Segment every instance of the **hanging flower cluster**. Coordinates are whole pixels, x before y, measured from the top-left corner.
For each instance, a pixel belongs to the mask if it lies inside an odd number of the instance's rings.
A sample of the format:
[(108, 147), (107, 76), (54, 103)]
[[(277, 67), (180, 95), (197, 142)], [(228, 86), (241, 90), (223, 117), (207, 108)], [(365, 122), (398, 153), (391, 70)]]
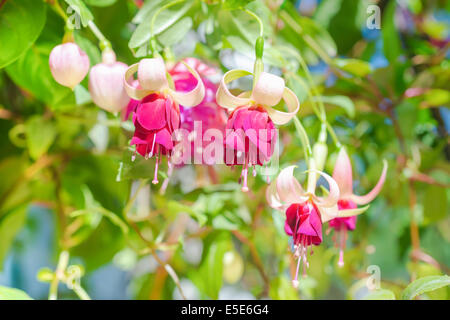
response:
[[(296, 96), (286, 85), (282, 78), (272, 74), (264, 72), (255, 75), (247, 71), (238, 69), (226, 72), (220, 83), (216, 97), (218, 104), (231, 112), (226, 127), (226, 135), (224, 139), (225, 153), (225, 163), (231, 166), (242, 165), (243, 191), (248, 191), (247, 180), (248, 168), (257, 165), (261, 166), (270, 160), (273, 153), (277, 135), (274, 125), (284, 125), (299, 111), (299, 102)], [(242, 93), (238, 96), (233, 95), (227, 87), (228, 82), (250, 75), (254, 75), (254, 83), (253, 90)], [(282, 99), (285, 103), (289, 112), (284, 112), (274, 108)]]
[[(205, 93), (205, 88), (199, 74), (186, 63), (185, 66), (197, 81), (195, 86), (190, 92), (184, 92), (176, 91), (171, 80), (169, 83), (168, 72), (162, 58), (151, 58), (147, 59), (142, 59), (140, 62), (129, 67), (125, 74), (124, 81), (126, 91), (131, 98), (139, 102), (135, 106), (133, 113), (133, 122), (135, 126), (135, 130), (134, 135), (131, 141), (131, 145), (136, 145), (136, 151), (146, 158), (156, 156), (155, 172), (153, 182), (154, 184), (158, 183), (158, 167), (161, 155), (165, 155), (170, 159), (174, 145), (172, 137), (173, 132), (180, 128), (180, 113), (179, 104), (186, 106), (196, 106), (203, 100)], [(136, 71), (138, 83), (133, 85), (129, 82)]]
[[(339, 187), (340, 193), (338, 201), (338, 208), (340, 212), (346, 212), (346, 210), (356, 209), (358, 205), (366, 205), (374, 199), (382, 189), (386, 176), (387, 168), (387, 164), (384, 160), (384, 165), (382, 173), (375, 187), (367, 194), (363, 196), (360, 196), (353, 194), (353, 185), (352, 168), (350, 160), (345, 150), (346, 149), (341, 149), (338, 155), (335, 165), (332, 177), (336, 182)], [(339, 217), (332, 219), (329, 223), (330, 227), (335, 230), (335, 234), (334, 239), (336, 246), (340, 248), (339, 253), (339, 259), (338, 266), (344, 266), (344, 252), (347, 236), (347, 231), (353, 231), (356, 226), (357, 215), (353, 216)], [(369, 207), (367, 205), (363, 210)]]
[[(267, 201), (272, 208), (285, 212), (286, 216), (284, 231), (293, 239), (294, 256), (297, 260), (297, 266), (293, 284), (296, 288), (298, 284), (298, 275), (302, 261), (304, 276), (309, 265), (307, 256), (313, 252), (312, 247), (321, 244), (323, 239), (322, 232), (323, 223), (329, 222), (330, 226), (343, 234), (341, 250), (345, 247), (345, 230), (353, 230), (355, 226), (356, 216), (366, 211), (368, 206), (357, 208), (356, 203), (365, 204), (371, 201), (381, 189), (386, 175), (387, 165), (385, 161), (382, 174), (376, 186), (368, 195), (361, 197), (353, 195), (352, 190), (351, 166), (346, 152), (342, 148), (332, 177), (323, 172), (314, 169), (314, 158), (310, 163), (310, 169), (308, 173), (308, 187), (306, 192), (293, 175), (295, 166), (291, 166), (282, 170), (277, 178), (269, 186), (266, 193)], [(320, 197), (315, 194), (317, 175), (321, 175), (327, 182), (329, 186), (328, 193), (325, 197)], [(339, 265), (343, 265), (343, 250), (340, 254)]]

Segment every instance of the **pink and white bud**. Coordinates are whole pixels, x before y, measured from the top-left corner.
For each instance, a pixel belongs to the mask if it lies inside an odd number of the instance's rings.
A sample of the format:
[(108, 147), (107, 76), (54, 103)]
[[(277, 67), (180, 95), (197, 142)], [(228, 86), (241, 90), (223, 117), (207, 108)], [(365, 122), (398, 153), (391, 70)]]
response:
[(88, 73), (90, 64), (89, 59), (85, 52), (76, 44), (72, 42), (68, 42), (57, 46), (53, 48), (50, 54), (49, 61), (50, 69), (55, 81), (62, 85), (72, 89), (81, 82)]
[(121, 62), (117, 62), (114, 52), (111, 50), (105, 50), (103, 53), (103, 62), (92, 67), (89, 76), (89, 91), (94, 102), (96, 104), (101, 108), (110, 112), (116, 112), (120, 111), (125, 107), (126, 107), (130, 99), (125, 90), (123, 80), (126, 71), (128, 67), (127, 65)]

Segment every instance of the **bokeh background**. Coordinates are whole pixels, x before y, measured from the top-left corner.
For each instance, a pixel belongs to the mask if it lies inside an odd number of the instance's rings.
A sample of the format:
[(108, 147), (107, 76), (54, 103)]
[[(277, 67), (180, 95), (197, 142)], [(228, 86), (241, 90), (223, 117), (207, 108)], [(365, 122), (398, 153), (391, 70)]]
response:
[[(377, 1), (356, 0), (242, 1), (186, 0), (168, 9), (156, 19), (159, 43), (167, 62), (194, 56), (217, 68), (216, 82), (224, 71), (235, 68), (253, 69), (254, 43), (259, 31), (256, 21), (240, 9), (243, 5), (259, 15), (263, 22), (266, 41), (264, 59), (266, 70), (284, 77), (301, 101), (299, 116), (312, 142), (316, 141), (321, 124), (313, 110), (314, 104), (321, 100), (326, 106), (328, 120), (349, 152), (354, 167), (355, 191), (360, 194), (366, 193), (377, 181), (385, 158), (389, 164), (388, 177), (381, 193), (372, 203), (369, 211), (358, 219), (357, 229), (349, 235), (343, 268), (337, 268), (337, 251), (329, 235), (311, 257), (307, 278), (301, 279), (298, 291), (291, 286), (291, 271), (294, 266), (288, 236), (283, 232), (284, 216), (268, 207), (265, 198), (265, 177), (249, 178), (251, 192), (243, 195), (238, 184), (239, 171), (225, 166), (184, 166), (176, 169), (164, 194), (147, 180), (153, 173), (154, 159), (132, 161), (128, 142), (132, 134), (132, 124), (100, 109), (91, 102), (86, 79), (73, 92), (59, 85), (52, 79), (48, 64), (49, 51), (63, 40), (65, 25), (55, 0), (6, 0), (0, 5), (0, 285), (20, 289), (34, 299), (47, 299), (51, 277), (63, 246), (70, 252), (70, 264), (82, 273), (81, 286), (94, 299), (181, 299), (173, 280), (155, 258), (166, 261), (176, 273), (185, 296), (192, 299), (361, 299), (371, 297), (365, 283), (375, 269), (381, 278), (379, 293), (381, 298), (401, 298), (403, 290), (412, 281), (422, 277), (448, 274), (450, 267), (449, 166), (450, 92), (449, 32), (450, 5), (448, 1), (401, 0)], [(91, 17), (110, 42), (120, 61), (131, 64), (146, 56), (150, 21), (156, 10), (170, 1), (85, 0), (81, 1), (59, 1), (60, 8), (70, 16), (68, 4), (82, 4), (81, 20)], [(292, 123), (280, 128), (280, 167), (297, 164), (301, 170), (306, 168), (300, 141)], [(75, 42), (88, 53), (92, 66), (100, 61), (98, 41), (82, 22), (74, 32)], [(418, 296), (422, 299), (448, 299), (450, 291), (446, 287)], [(331, 174), (337, 153), (330, 137), (325, 170)], [(78, 295), (64, 284), (60, 284), (59, 299), (76, 299)], [(379, 7), (379, 28), (369, 29), (377, 20), (369, 5)], [(245, 79), (234, 84), (234, 88), (243, 90), (251, 84)], [(160, 174), (163, 180), (168, 167), (163, 166)], [(15, 31), (23, 33), (14, 39)]]

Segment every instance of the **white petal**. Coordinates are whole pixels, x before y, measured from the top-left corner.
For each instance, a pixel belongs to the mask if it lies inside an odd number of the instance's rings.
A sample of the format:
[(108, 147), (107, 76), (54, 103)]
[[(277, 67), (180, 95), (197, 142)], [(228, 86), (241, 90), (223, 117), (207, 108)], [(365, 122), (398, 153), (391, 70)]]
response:
[(258, 78), (255, 86), (252, 93), (253, 100), (258, 104), (271, 107), (277, 105), (280, 101), (283, 95), (285, 87), (284, 79), (275, 75), (265, 72), (261, 72)]
[(183, 106), (187, 107), (191, 107), (200, 104), (203, 99), (205, 95), (205, 90), (203, 82), (200, 76), (195, 69), (194, 69), (183, 61), (182, 62), (187, 68), (192, 75), (197, 79), (197, 83), (196, 87), (192, 90), (188, 92), (179, 92), (172, 90), (170, 90), (171, 95), (175, 101)]
[(298, 111), (300, 105), (297, 97), (293, 91), (286, 87), (285, 86), (282, 97), (286, 104), (288, 112), (279, 111), (271, 107), (265, 107), (270, 117), (274, 124), (279, 125), (283, 125), (290, 121), (294, 117)]
[(164, 88), (168, 87), (167, 77), (166, 72), (164, 61), (160, 58), (149, 58), (147, 59), (143, 59), (139, 62), (137, 71), (138, 75), (138, 80), (141, 87), (146, 90), (160, 91)]
[(222, 78), (217, 91), (216, 96), (216, 100), (219, 105), (225, 108), (232, 110), (237, 107), (245, 105), (249, 103), (251, 99), (247, 98), (237, 97), (230, 93), (227, 87), (228, 83), (237, 79), (246, 76), (253, 74), (247, 71), (235, 69), (236, 70), (231, 70), (224, 74), (223, 78)]

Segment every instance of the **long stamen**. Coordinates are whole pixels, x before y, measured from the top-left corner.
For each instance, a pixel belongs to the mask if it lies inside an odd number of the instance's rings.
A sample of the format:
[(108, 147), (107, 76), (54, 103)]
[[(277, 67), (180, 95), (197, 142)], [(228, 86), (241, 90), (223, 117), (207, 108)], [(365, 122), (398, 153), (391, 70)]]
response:
[(298, 279), (298, 275), (301, 261), (302, 260), (301, 256), (298, 256), (297, 263), (295, 278), (293, 281), (292, 279), (292, 281), (294, 288), (298, 288), (299, 283)]
[(156, 156), (155, 166), (154, 177), (152, 181), (152, 184), (158, 184), (159, 180), (158, 182), (158, 173), (159, 159), (159, 155)]
[(344, 265), (344, 250), (346, 237), (346, 229), (343, 229), (339, 231), (340, 243), (339, 258), (338, 265), (339, 267), (343, 267)]
[(249, 167), (245, 166), (242, 172), (243, 178), (243, 183), (242, 190), (243, 192), (247, 192), (248, 190), (247, 182), (248, 168)]

